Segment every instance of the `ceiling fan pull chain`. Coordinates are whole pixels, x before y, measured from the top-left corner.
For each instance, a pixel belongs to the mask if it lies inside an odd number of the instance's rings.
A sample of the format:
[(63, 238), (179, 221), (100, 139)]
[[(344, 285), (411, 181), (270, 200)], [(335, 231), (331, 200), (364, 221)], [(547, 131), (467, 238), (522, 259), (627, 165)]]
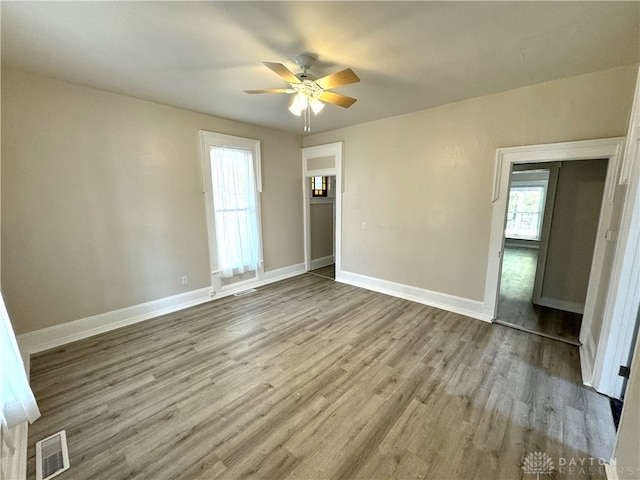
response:
[(306, 132), (310, 132), (310, 116), (311, 118), (310, 111), (311, 111), (310, 107), (305, 108), (304, 117), (304, 131)]

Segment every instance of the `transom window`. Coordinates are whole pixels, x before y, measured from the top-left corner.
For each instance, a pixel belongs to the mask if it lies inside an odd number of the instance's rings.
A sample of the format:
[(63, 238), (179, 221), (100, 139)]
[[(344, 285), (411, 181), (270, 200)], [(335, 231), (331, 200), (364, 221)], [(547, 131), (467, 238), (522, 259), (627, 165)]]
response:
[(312, 197), (327, 197), (328, 188), (327, 187), (327, 178), (329, 177), (323, 176), (315, 176), (311, 178), (312, 186), (311, 184), (312, 192)]

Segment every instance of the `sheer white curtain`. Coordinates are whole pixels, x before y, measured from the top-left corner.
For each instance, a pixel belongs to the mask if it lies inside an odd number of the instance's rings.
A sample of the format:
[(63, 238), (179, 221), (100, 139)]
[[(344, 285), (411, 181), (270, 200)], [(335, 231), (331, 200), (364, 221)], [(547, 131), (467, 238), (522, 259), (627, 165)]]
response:
[(257, 211), (257, 192), (252, 152), (224, 147), (211, 147), (210, 152), (213, 196), (218, 264), (221, 278), (227, 278), (247, 272), (256, 271), (259, 265), (259, 237)]
[[(25, 421), (33, 422), (41, 415), (28, 382), (24, 366), (2, 294), (0, 293), (0, 352), (0, 426), (3, 431), (3, 438), (10, 442), (11, 435), (7, 434), (8, 429)], [(8, 443), (9, 450), (13, 450), (13, 445)]]

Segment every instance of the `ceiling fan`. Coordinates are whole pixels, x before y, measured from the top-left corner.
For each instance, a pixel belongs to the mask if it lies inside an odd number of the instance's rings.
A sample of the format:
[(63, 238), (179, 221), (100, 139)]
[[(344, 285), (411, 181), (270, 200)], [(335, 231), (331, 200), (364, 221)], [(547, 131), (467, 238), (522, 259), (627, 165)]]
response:
[(263, 62), (265, 66), (284, 79), (290, 84), (291, 88), (283, 88), (256, 90), (244, 90), (249, 94), (296, 94), (293, 98), (289, 109), (293, 114), (300, 116), (305, 112), (305, 131), (310, 131), (310, 113), (318, 114), (324, 106), (324, 102), (348, 108), (356, 102), (355, 98), (328, 91), (341, 86), (359, 82), (359, 77), (350, 69), (345, 69), (336, 73), (317, 79), (307, 72), (316, 60), (312, 55), (303, 54), (296, 57), (296, 64), (302, 69), (301, 73), (295, 74), (281, 63)]

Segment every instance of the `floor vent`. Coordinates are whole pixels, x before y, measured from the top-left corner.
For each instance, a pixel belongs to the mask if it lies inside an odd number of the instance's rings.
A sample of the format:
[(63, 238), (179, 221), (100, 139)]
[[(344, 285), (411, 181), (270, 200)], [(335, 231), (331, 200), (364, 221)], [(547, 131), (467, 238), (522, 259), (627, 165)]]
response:
[(245, 296), (256, 292), (257, 290), (253, 288), (251, 289), (249, 289), (239, 292), (233, 294), (234, 296), (239, 297)]
[(70, 466), (66, 439), (66, 432), (63, 430), (36, 443), (36, 480), (48, 480), (67, 470)]

